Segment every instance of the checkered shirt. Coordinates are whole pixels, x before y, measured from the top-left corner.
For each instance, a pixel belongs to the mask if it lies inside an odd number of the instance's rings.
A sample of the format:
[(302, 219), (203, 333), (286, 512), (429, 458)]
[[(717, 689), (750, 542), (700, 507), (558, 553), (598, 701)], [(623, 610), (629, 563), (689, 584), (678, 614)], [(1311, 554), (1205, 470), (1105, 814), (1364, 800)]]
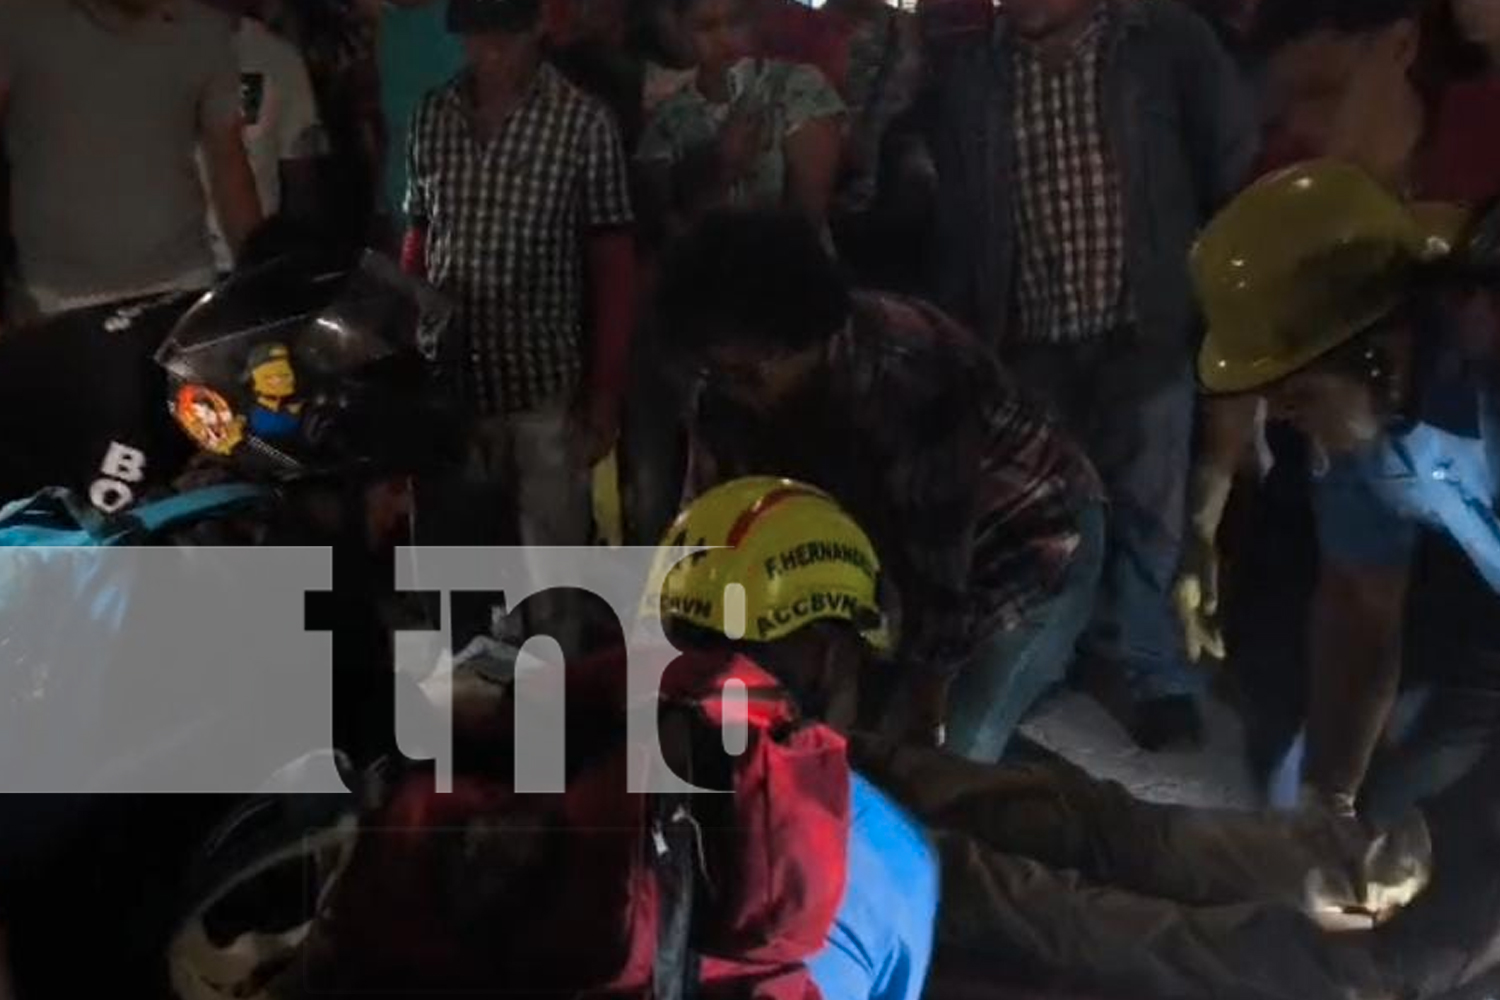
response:
[(1100, 3), (1093, 21), (1061, 66), (1047, 64), (1035, 49), (1023, 43), (1015, 48), (1016, 102), (1014, 124), (1016, 166), (1014, 210), (1018, 240), (1018, 340), (1031, 343), (1066, 343), (1092, 340), (1120, 326), (1127, 318), (1124, 249), (1125, 236), (1120, 173), (1103, 126), (1101, 72), (1109, 3)]
[(485, 415), (533, 410), (575, 390), (584, 368), (584, 238), (589, 231), (631, 223), (626, 160), (617, 129), (604, 107), (575, 88), (552, 67), (543, 64), (529, 92), (495, 136), (485, 143), (474, 130), (465, 75), (426, 95), (413, 116), (409, 142), (408, 216), (425, 222), (429, 279), (456, 302), (455, 330), (463, 350), (468, 386), (477, 409)]
[(978, 641), (1023, 625), (1058, 592), (1079, 548), (1079, 512), (1102, 494), (1089, 460), (1038, 411), (1032, 410), (986, 348), (967, 330), (925, 302), (883, 295), (858, 295), (851, 325), (833, 342), (828, 383), (810, 411), (791, 415), (785, 427), (740, 409), (704, 384), (694, 401), (687, 492), (692, 495), (741, 474), (783, 475), (821, 485), (837, 498), (873, 538), (900, 597), (903, 660), (915, 668), (948, 675), (960, 668)]

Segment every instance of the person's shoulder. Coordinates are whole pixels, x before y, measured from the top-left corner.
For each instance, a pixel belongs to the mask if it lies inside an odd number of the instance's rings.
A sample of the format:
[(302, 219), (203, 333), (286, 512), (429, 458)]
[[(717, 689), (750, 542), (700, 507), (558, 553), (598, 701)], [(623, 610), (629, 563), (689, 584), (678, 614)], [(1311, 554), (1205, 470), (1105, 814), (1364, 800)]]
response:
[(679, 69), (652, 61), (647, 61), (644, 72), (643, 93), (643, 103), (649, 116), (653, 116), (662, 105), (676, 97), (684, 90), (692, 90), (697, 71), (693, 68)]
[(889, 293), (861, 292), (854, 296), (855, 327), (871, 342), (877, 343), (884, 352), (900, 355), (913, 361), (926, 359), (936, 364), (971, 365), (984, 354), (983, 347), (965, 326), (936, 306), (922, 299)]
[(824, 68), (810, 63), (794, 62), (778, 64), (775, 70), (766, 74), (764, 81), (770, 97), (785, 103), (791, 123), (834, 115), (845, 110), (843, 101)]
[(451, 103), (461, 84), (461, 76), (456, 76), (425, 91), (417, 101), (412, 112), (414, 122), (419, 123), (429, 119), (438, 114)]
[(681, 146), (704, 137), (703, 133), (713, 131), (706, 110), (706, 103), (691, 80), (671, 93), (661, 98), (651, 110), (644, 131), (637, 143), (636, 158), (643, 161), (670, 159), (682, 152)]
[(418, 99), (416, 106), (418, 110), (430, 109), (448, 102), (458, 91), (461, 85), (461, 74), (443, 81), (426, 89)]
[(987, 397), (997, 371), (992, 357), (966, 328), (934, 306), (920, 299), (881, 293), (857, 293), (850, 330), (857, 386), (874, 410), (871, 418), (884, 423), (935, 428), (951, 427), (977, 412), (975, 403)]
[(613, 127), (614, 119), (607, 105), (597, 97), (571, 81), (563, 72), (550, 62), (543, 62), (539, 71), (540, 77), (538, 82), (541, 94), (549, 104), (579, 118), (591, 126), (606, 122)]
[(303, 64), (302, 55), (295, 45), (254, 18), (244, 18), (238, 28), (236, 35), (236, 48), (241, 60), (241, 67), (263, 66), (279, 74)]
[(669, 121), (683, 116), (697, 113), (706, 106), (706, 102), (698, 90), (693, 80), (689, 79), (659, 101), (652, 113), (652, 120)]
[(1143, 31), (1160, 41), (1186, 51), (1223, 47), (1218, 36), (1204, 16), (1183, 0), (1112, 0), (1115, 5), (1115, 16), (1123, 19), (1125, 26)]
[(768, 81), (783, 81), (787, 84), (827, 84), (827, 78), (822, 69), (813, 63), (781, 59), (767, 60), (764, 75)]
[(571, 142), (586, 146), (597, 141), (601, 135), (620, 135), (618, 120), (604, 101), (575, 84), (559, 69), (549, 62), (543, 62), (540, 69), (539, 90), (545, 114), (549, 117), (556, 116), (564, 123), (562, 133)]

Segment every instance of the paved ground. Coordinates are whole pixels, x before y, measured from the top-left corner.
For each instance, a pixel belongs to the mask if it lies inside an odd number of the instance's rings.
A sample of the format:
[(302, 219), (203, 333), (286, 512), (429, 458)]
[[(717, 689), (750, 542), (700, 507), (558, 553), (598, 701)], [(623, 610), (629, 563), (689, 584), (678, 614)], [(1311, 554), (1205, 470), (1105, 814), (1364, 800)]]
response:
[(1066, 758), (1099, 777), (1119, 781), (1142, 798), (1159, 802), (1200, 806), (1254, 808), (1260, 804), (1260, 795), (1252, 784), (1245, 764), (1243, 727), (1236, 713), (1216, 699), (1209, 699), (1206, 708), (1208, 744), (1203, 750), (1148, 753), (1136, 747), (1120, 724), (1089, 695), (1068, 690), (1047, 703), (1022, 729), (1024, 734), (1039, 745)]

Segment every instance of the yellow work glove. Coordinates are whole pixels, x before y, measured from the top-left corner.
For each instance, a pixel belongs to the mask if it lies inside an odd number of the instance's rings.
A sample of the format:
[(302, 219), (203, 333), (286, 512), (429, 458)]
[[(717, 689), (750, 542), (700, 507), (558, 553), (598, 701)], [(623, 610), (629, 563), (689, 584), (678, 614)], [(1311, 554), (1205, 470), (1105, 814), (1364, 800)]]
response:
[(591, 493), (595, 530), (596, 544), (617, 548), (623, 545), (623, 508), (619, 476), (618, 449), (612, 448), (604, 458), (593, 467), (591, 474)]
[(1183, 562), (1174, 592), (1174, 602), (1182, 626), (1186, 651), (1191, 662), (1197, 663), (1206, 656), (1214, 660), (1223, 660), (1227, 654), (1219, 615), (1219, 557), (1213, 537), (1192, 533), (1185, 548)]

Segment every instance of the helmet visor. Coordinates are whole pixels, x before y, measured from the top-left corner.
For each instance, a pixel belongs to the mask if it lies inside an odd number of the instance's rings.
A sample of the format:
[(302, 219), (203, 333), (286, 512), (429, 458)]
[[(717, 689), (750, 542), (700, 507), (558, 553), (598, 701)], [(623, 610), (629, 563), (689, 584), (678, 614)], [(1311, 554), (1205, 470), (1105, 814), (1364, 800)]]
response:
[(370, 457), (350, 453), (350, 436), (336, 432), (352, 407), (369, 398), (389, 372), (406, 372), (436, 347), (451, 313), (444, 298), (378, 255), (366, 254), (353, 270), (310, 269), (293, 258), (279, 260), (234, 277), (202, 299), (180, 321), (155, 355), (172, 382), (171, 407), (176, 421), (202, 449), (248, 463), (258, 472), (299, 474), (332, 469)]

